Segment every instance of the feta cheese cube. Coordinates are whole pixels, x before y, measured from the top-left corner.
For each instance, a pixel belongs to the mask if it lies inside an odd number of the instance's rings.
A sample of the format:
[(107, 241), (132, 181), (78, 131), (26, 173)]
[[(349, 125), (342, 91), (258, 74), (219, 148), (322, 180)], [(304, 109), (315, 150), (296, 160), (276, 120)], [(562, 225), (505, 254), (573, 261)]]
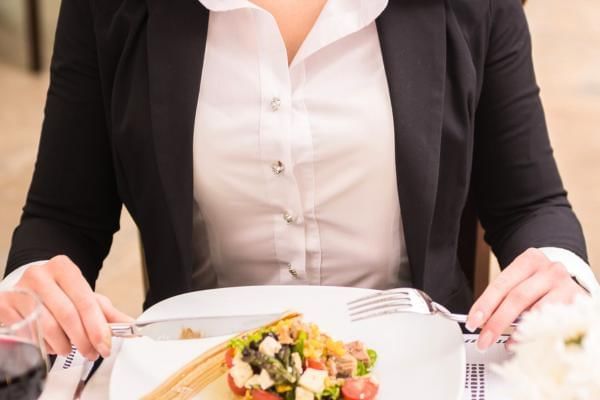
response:
[(320, 394), (325, 388), (325, 380), (328, 376), (328, 372), (324, 370), (320, 370), (309, 368), (307, 368), (300, 378), (298, 384), (304, 388), (316, 394)]
[(260, 379), (259, 375), (255, 374), (245, 383), (245, 387), (248, 389), (250, 389), (254, 387), (260, 386)]
[(259, 351), (268, 356), (273, 357), (274, 357), (276, 353), (280, 350), (282, 346), (277, 340), (270, 336), (266, 336), (262, 341), (259, 346)]
[(261, 389), (265, 390), (269, 388), (274, 385), (274, 381), (273, 381), (268, 373), (264, 368), (260, 373), (258, 382), (261, 388)]
[(314, 395), (312, 392), (305, 389), (299, 386), (296, 389), (295, 395), (295, 399), (298, 400), (314, 400)]
[(229, 371), (229, 372), (236, 386), (243, 388), (248, 380), (253, 376), (253, 372), (251, 366), (247, 363), (242, 361), (238, 361)]
[(243, 362), (241, 353), (237, 353), (232, 360), (232, 365), (235, 365), (241, 362)]
[(298, 352), (295, 352), (291, 354), (291, 363), (294, 368), (300, 376), (303, 372), (302, 361), (300, 356)]

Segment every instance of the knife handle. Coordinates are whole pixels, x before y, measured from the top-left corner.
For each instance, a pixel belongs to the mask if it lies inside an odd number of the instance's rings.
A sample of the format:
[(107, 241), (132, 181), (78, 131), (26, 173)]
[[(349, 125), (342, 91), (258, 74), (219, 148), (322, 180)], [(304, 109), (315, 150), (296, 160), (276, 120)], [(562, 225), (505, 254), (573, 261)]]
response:
[(130, 323), (111, 323), (109, 324), (111, 331), (113, 337), (121, 337), (125, 338), (134, 337), (138, 337), (139, 335), (135, 325)]

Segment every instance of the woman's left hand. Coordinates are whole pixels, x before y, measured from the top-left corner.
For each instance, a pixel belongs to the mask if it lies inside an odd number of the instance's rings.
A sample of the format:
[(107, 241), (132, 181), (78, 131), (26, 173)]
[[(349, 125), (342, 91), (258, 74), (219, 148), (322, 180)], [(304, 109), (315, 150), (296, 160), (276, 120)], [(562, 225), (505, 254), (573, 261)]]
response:
[(486, 289), (470, 310), (466, 325), (469, 330), (481, 329), (478, 345), (479, 350), (485, 350), (491, 346), (519, 315), (528, 310), (537, 308), (547, 303), (571, 303), (577, 295), (588, 293), (573, 280), (563, 264), (551, 262), (540, 250), (531, 248), (527, 250), (514, 260)]

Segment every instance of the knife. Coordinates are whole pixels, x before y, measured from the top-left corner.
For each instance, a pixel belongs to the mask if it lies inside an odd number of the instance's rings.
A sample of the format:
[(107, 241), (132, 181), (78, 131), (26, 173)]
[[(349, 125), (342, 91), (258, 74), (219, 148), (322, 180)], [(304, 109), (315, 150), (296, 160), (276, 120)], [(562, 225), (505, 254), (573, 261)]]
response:
[(197, 338), (203, 338), (227, 335), (259, 328), (262, 326), (275, 321), (281, 317), (282, 313), (274, 314), (243, 315), (235, 316), (215, 316), (165, 319), (130, 323), (113, 323), (109, 324), (112, 332), (112, 336), (125, 338), (146, 336), (156, 340), (175, 340)]

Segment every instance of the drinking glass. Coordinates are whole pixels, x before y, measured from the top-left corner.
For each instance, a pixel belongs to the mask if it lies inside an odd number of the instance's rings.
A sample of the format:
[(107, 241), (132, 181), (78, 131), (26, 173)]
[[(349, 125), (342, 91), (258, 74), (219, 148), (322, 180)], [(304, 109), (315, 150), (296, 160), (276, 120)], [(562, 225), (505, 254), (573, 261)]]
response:
[(31, 400), (38, 399), (43, 389), (47, 374), (46, 356), (39, 321), (41, 310), (41, 303), (33, 293), (20, 289), (10, 289), (8, 290), (0, 290), (0, 400)]

